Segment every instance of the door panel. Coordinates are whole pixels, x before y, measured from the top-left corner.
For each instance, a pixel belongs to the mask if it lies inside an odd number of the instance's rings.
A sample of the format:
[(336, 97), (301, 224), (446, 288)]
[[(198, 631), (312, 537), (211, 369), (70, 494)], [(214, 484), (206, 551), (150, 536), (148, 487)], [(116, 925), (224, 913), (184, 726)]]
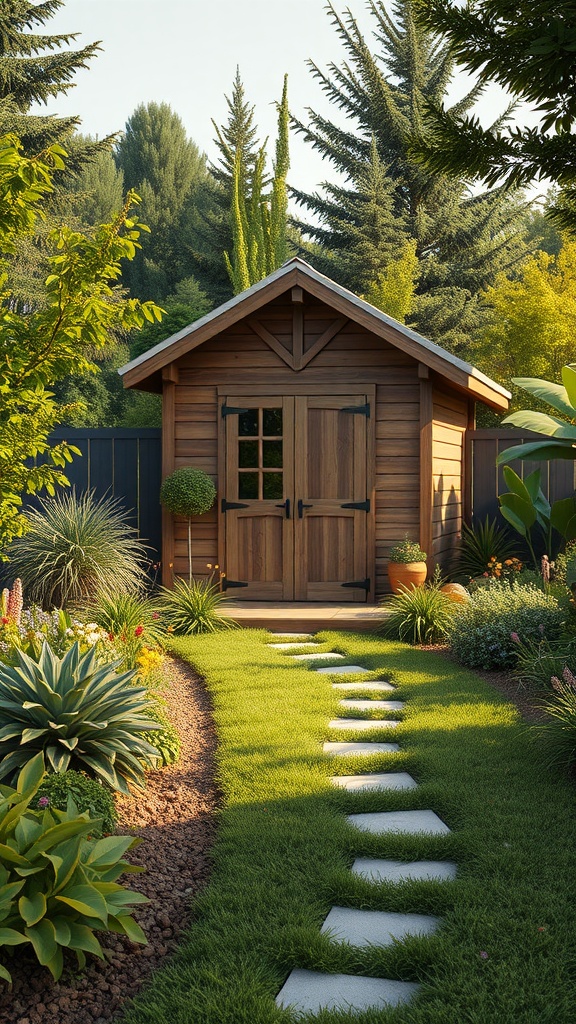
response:
[(338, 396), (300, 396), (295, 398), (295, 487), (301, 506), (296, 508), (294, 565), (295, 569), (295, 600), (310, 600), (366, 602), (367, 590), (361, 587), (350, 587), (345, 584), (365, 581), (367, 574), (367, 511), (343, 508), (347, 504), (365, 502), (367, 497), (367, 417), (361, 412), (350, 411), (366, 407), (366, 394), (351, 394)]
[[(293, 522), (291, 517), (294, 453), (293, 398), (234, 397), (229, 396), (224, 407), (226, 426), (226, 474), (225, 503), (241, 507), (228, 508), (225, 514), (226, 542), (226, 585), (237, 598), (259, 600), (293, 600)], [(234, 583), (248, 584), (235, 588)]]

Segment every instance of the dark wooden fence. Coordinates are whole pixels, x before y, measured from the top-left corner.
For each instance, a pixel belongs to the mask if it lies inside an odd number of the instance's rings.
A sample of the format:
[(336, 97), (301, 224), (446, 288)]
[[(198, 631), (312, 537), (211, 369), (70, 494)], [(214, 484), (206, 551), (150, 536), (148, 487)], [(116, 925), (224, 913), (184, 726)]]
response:
[[(471, 515), (477, 520), (483, 520), (487, 516), (500, 518), (499, 513), (498, 495), (508, 490), (503, 477), (502, 467), (496, 467), (496, 456), (508, 447), (535, 439), (542, 439), (542, 435), (515, 429), (494, 428), (468, 431), (466, 435), (466, 459), (468, 468), (465, 509), (467, 518)], [(522, 479), (536, 468), (541, 469), (541, 483), (542, 489), (550, 502), (573, 495), (575, 490), (575, 462), (568, 460), (557, 460), (545, 462), (515, 460), (509, 463)]]
[[(161, 428), (119, 428), (81, 429), (60, 427), (52, 434), (50, 440), (54, 442), (65, 440), (79, 448), (82, 454), (74, 457), (72, 463), (67, 465), (65, 472), (77, 492), (93, 491), (96, 497), (113, 496), (126, 510), (128, 519), (137, 531), (141, 539), (151, 546), (150, 561), (159, 561), (161, 548), (161, 507), (159, 501), (159, 491), (161, 480)], [(24, 499), (26, 507), (37, 507), (39, 501), (31, 496)]]

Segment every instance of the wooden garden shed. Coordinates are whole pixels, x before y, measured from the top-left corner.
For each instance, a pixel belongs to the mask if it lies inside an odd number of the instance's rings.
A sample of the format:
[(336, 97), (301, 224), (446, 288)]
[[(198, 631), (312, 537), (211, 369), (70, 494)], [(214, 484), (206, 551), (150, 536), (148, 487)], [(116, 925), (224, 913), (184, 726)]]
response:
[[(465, 476), (465, 432), (474, 425), (475, 401), (482, 401), (500, 412), (508, 408), (509, 393), (476, 369), (389, 317), (296, 257), (259, 283), (129, 363), (120, 371), (125, 386), (163, 394), (163, 476), (185, 465), (205, 469), (218, 485), (218, 505), (193, 525), (193, 571), (202, 576), (216, 563), (226, 572), (225, 585), (238, 598), (257, 601), (372, 602), (387, 590), (386, 564), (390, 547), (407, 534), (428, 552), (430, 565), (446, 562), (460, 533)], [(174, 574), (187, 574), (186, 523), (163, 516), (163, 581), (169, 585)]]

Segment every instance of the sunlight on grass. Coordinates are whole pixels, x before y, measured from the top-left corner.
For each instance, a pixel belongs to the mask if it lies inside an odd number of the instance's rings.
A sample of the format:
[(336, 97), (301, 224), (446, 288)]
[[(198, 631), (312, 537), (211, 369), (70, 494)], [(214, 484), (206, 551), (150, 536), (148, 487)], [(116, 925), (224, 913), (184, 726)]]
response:
[[(422, 996), (406, 1007), (357, 1015), (324, 1011), (315, 1022), (369, 1024), (573, 1024), (576, 845), (573, 785), (542, 766), (538, 746), (516, 712), (487, 683), (441, 656), (370, 636), (338, 632), (320, 633), (321, 649), (343, 652), (346, 663), (367, 666), (366, 678), (390, 679), (399, 687), (393, 697), (407, 702), (397, 728), (367, 735), (403, 746), (400, 753), (331, 759), (322, 754), (329, 719), (349, 713), (337, 705), (343, 694), (330, 686), (346, 677), (321, 673), (265, 645), (270, 636), (263, 631), (240, 630), (233, 633), (176, 640), (173, 648), (206, 678), (219, 737), (218, 783), (223, 795), (211, 883), (194, 903), (194, 922), (178, 954), (125, 1013), (124, 1024), (268, 1024), (291, 1021), (290, 1013), (276, 1009), (273, 999), (292, 966), (423, 982)], [(443, 919), (435, 936), (414, 938), (387, 948), (356, 949), (331, 943), (319, 930), (331, 905), (431, 914)], [(348, 871), (357, 855), (405, 860), (452, 859), (459, 865), (455, 882), (369, 883)], [(431, 808), (453, 829), (449, 836), (377, 836), (352, 829), (345, 817), (351, 812)], [(420, 785), (416, 790), (350, 793), (329, 783), (330, 774), (408, 770)], [(366, 740), (367, 734), (352, 731), (337, 738)]]

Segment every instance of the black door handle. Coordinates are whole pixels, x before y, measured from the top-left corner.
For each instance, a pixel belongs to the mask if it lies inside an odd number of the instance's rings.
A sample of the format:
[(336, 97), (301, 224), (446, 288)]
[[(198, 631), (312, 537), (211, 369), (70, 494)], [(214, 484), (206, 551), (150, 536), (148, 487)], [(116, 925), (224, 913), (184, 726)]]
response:
[(275, 505), (278, 508), (285, 508), (285, 518), (290, 520), (290, 500), (288, 497), (285, 502), (280, 504)]
[(298, 516), (301, 520), (303, 517), (303, 509), (313, 507), (313, 504), (305, 504), (302, 499), (298, 499)]

